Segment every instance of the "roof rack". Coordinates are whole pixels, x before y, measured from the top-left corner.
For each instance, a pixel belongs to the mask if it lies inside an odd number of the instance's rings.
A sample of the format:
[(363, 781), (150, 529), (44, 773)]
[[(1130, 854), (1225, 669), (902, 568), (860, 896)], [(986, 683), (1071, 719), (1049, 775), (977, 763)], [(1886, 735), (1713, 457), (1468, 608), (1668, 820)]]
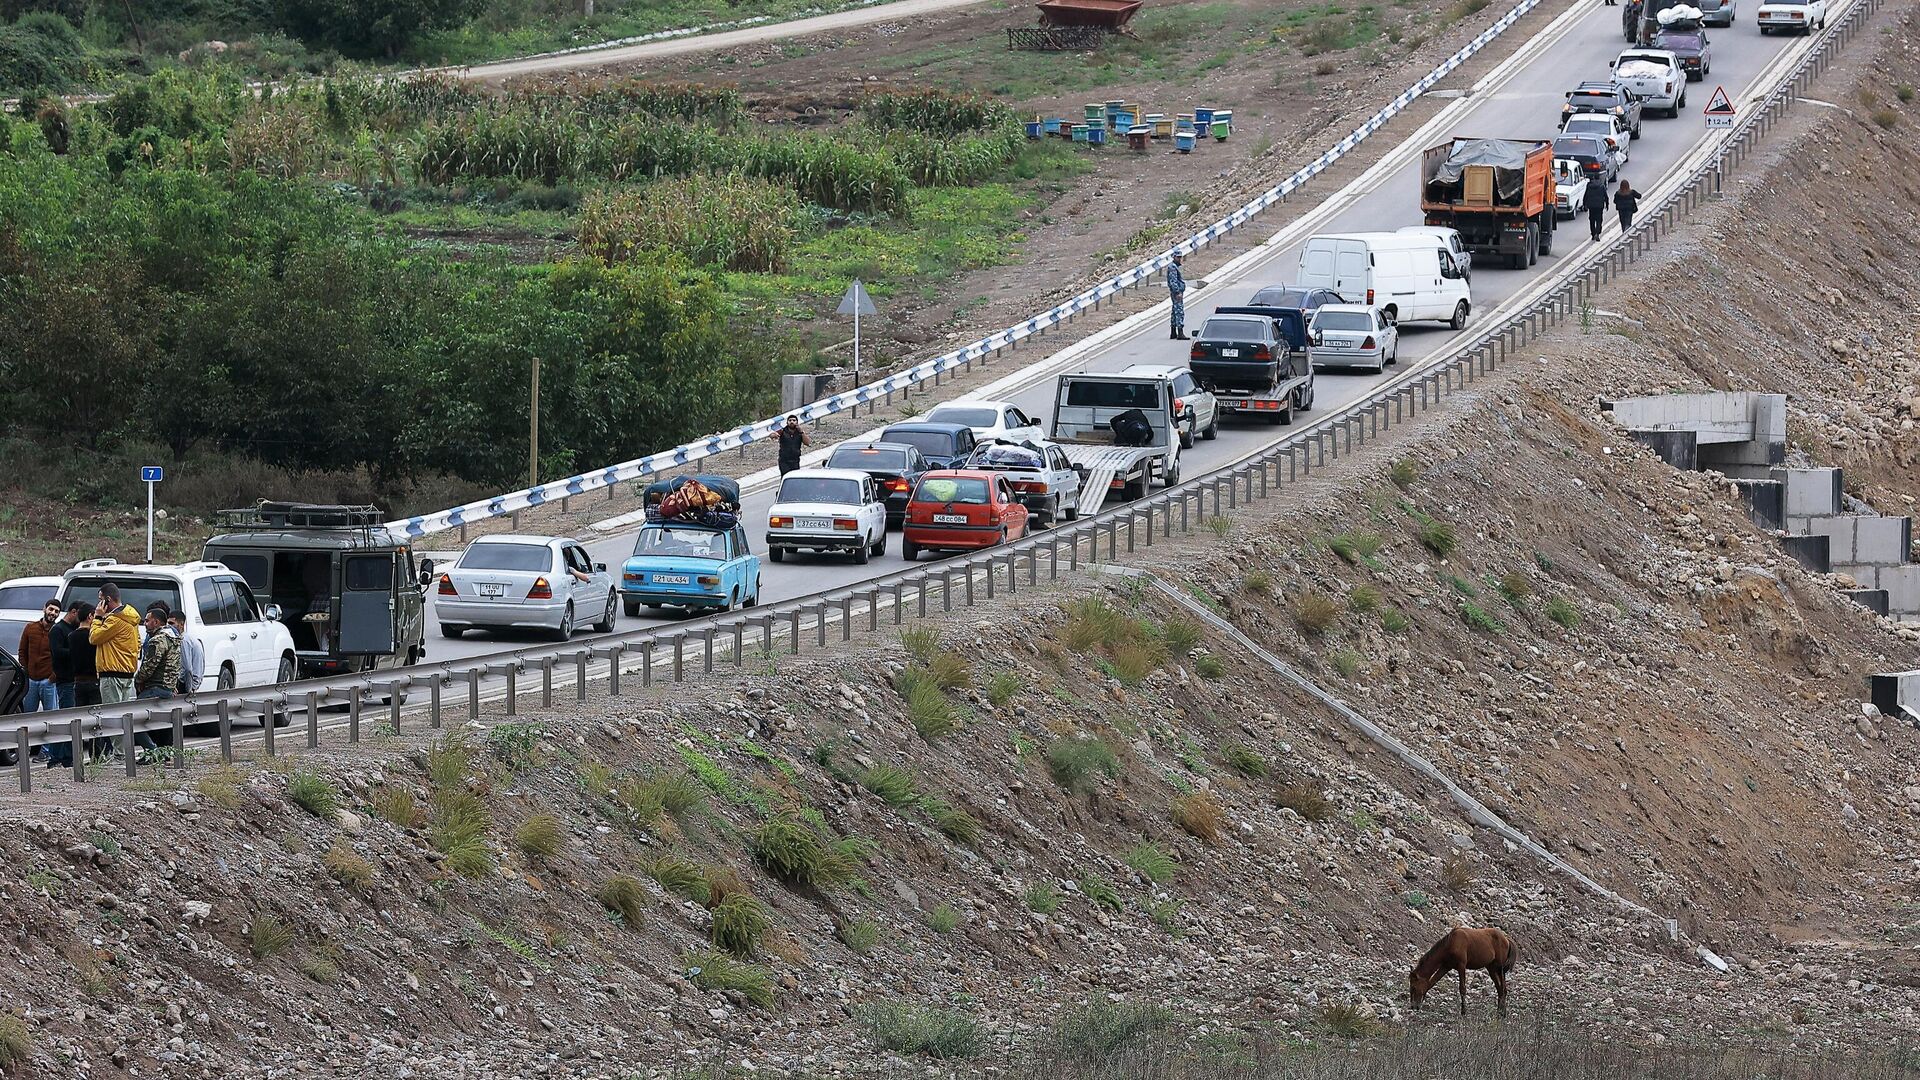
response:
[(232, 528), (320, 529), (346, 529), (367, 530), (379, 527), (383, 522), (381, 511), (375, 505), (310, 504), (280, 501), (263, 500), (251, 507), (223, 510), (218, 514), (221, 525)]

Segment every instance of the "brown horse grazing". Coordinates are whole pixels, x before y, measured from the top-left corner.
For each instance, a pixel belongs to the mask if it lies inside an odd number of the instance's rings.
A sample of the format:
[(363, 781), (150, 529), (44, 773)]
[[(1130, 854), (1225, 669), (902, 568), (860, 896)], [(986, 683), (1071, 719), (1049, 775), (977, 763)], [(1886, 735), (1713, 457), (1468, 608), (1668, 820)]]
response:
[(1413, 1007), (1420, 1009), (1428, 992), (1441, 975), (1450, 970), (1459, 972), (1460, 1011), (1465, 1016), (1467, 972), (1474, 969), (1486, 969), (1496, 986), (1499, 1012), (1505, 1015), (1507, 994), (1506, 975), (1515, 965), (1516, 949), (1510, 937), (1499, 928), (1475, 928), (1457, 927), (1452, 929), (1422, 957), (1410, 974), (1410, 994)]

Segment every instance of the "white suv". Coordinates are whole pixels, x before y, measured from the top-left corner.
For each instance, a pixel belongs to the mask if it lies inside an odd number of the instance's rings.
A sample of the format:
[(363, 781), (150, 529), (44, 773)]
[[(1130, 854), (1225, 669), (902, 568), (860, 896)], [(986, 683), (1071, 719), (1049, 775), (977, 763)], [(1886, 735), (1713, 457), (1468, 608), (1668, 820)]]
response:
[(156, 600), (185, 615), (185, 634), (201, 644), (204, 658), (203, 690), (291, 683), (296, 677), (296, 655), (291, 633), (279, 620), (278, 606), (259, 607), (242, 575), (217, 562), (191, 562), (175, 566), (122, 564), (108, 558), (80, 562), (63, 575), (62, 606), (77, 600), (93, 603), (101, 586), (111, 581), (119, 588), (121, 601), (142, 614)]
[(1181, 448), (1191, 448), (1197, 438), (1213, 439), (1217, 437), (1219, 414), (1216, 396), (1199, 385), (1191, 370), (1183, 366), (1137, 364), (1126, 367), (1122, 374), (1165, 378), (1170, 384), (1174, 422), (1178, 431)]

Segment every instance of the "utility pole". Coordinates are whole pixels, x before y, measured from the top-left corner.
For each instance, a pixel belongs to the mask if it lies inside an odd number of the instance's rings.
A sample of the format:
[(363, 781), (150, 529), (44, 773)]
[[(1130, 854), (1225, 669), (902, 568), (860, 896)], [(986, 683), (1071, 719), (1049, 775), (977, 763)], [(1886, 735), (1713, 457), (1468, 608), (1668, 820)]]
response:
[(540, 394), (540, 360), (537, 356), (532, 359), (529, 452), (529, 488), (538, 487), (538, 461)]

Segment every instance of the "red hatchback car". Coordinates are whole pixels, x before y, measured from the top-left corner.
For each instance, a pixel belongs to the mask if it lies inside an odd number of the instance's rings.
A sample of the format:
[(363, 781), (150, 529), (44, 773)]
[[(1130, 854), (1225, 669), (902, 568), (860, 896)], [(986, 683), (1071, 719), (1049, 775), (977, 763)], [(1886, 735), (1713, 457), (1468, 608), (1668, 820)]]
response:
[(909, 561), (916, 560), (921, 550), (970, 550), (994, 546), (1026, 535), (1030, 511), (1017, 501), (1004, 475), (982, 470), (935, 470), (922, 475), (908, 503), (903, 530), (902, 554)]

